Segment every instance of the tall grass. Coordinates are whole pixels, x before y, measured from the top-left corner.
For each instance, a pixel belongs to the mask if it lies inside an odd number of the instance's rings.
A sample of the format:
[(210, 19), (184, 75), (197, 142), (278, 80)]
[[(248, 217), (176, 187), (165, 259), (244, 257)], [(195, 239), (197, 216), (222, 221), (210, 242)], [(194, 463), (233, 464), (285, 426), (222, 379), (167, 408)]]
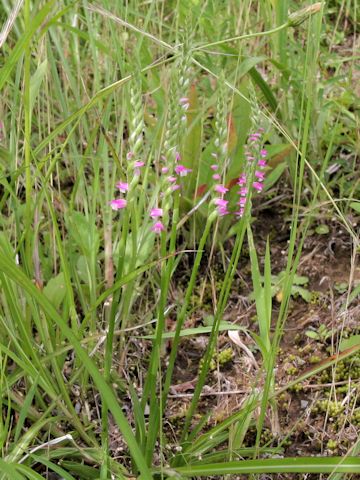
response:
[[(360, 473), (360, 460), (355, 456), (324, 458), (263, 458), (279, 451), (261, 445), (261, 436), (267, 416), (277, 420), (277, 396), (295, 382), (278, 388), (274, 372), (289, 307), (291, 288), (300, 260), (302, 248), (320, 198), (324, 196), (358, 246), (356, 234), (327, 182), (326, 169), (337, 138), (333, 131), (325, 149), (314, 123), (321, 85), (318, 67), (326, 21), (326, 6), (318, 4), (288, 17), (294, 2), (241, 2), (241, 19), (237, 18), (238, 2), (132, 2), (96, 6), (87, 2), (25, 2), (22, 7), (1, 1), (0, 20), (16, 16), (2, 47), (4, 61), (0, 71), (1, 104), (1, 147), (0, 320), (3, 333), (0, 344), (2, 414), (0, 418), (0, 478), (44, 478), (50, 471), (65, 479), (154, 478), (270, 473)], [(209, 415), (201, 415), (201, 398), (221, 330), (235, 328), (223, 320), (245, 242), (248, 248), (258, 323), (250, 333), (261, 355), (261, 367), (252, 380), (253, 388), (235, 413), (205, 430)], [(166, 416), (181, 340), (206, 258), (211, 264), (217, 251), (222, 252), (225, 268), (214, 302), (213, 319), (191, 402), (177, 433), (175, 449), (168, 448)], [(292, 191), (291, 220), (283, 295), (277, 319), (272, 312), (270, 240), (267, 241), (263, 268), (252, 226), (257, 220), (252, 205), (263, 198), (286, 172)], [(262, 130), (258, 151), (266, 145), (269, 166), (260, 197), (253, 189), (256, 167), (246, 160), (251, 134)], [(246, 174), (245, 208), (238, 216), (224, 215), (239, 199), (233, 183)], [(299, 381), (360, 350), (359, 344), (307, 372)], [(258, 432), (253, 446), (246, 447), (243, 440), (254, 423)], [(333, 116), (344, 121), (335, 107), (322, 123), (329, 132)], [(136, 374), (129, 370), (130, 357), (141, 353)], [(114, 194), (127, 205), (113, 212)], [(179, 268), (190, 263), (183, 286)], [(114, 436), (121, 445), (119, 459), (114, 453)], [(318, 154), (325, 150), (324, 164), (319, 168)], [(167, 331), (169, 314), (174, 322), (174, 331)], [(115, 185), (120, 181), (128, 186), (119, 192)], [(169, 355), (164, 348), (166, 338), (171, 340)], [(225, 195), (219, 191), (218, 183), (229, 188)], [(354, 188), (344, 194), (356, 197)], [(302, 217), (304, 202), (309, 213)], [(305, 186), (311, 197), (304, 198)]]

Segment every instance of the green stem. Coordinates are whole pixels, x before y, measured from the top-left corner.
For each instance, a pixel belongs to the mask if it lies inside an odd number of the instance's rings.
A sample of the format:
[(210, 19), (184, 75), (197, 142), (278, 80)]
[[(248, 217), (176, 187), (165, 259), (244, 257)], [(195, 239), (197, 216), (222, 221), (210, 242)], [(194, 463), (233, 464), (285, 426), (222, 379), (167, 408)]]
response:
[(163, 389), (162, 400), (162, 407), (163, 405), (162, 414), (164, 409), (167, 396), (169, 391), (172, 375), (177, 353), (178, 347), (180, 340), (180, 335), (184, 322), (190, 301), (191, 296), (194, 290), (194, 286), (201, 261), (204, 252), (204, 248), (210, 231), (213, 220), (209, 217), (199, 244), (187, 290), (182, 305), (181, 309), (177, 317), (175, 335), (172, 343), (172, 347), (167, 368), (166, 376)]
[(228, 297), (231, 289), (232, 281), (234, 277), (240, 256), (244, 237), (246, 229), (247, 215), (242, 220), (239, 226), (239, 230), (237, 234), (232, 254), (219, 297), (218, 307), (215, 315), (214, 322), (207, 349), (205, 354), (203, 363), (195, 389), (192, 401), (186, 416), (181, 438), (181, 442), (184, 442), (187, 438), (190, 425), (197, 407), (201, 392), (204, 386), (210, 363), (215, 347), (221, 321)]
[(263, 32), (259, 32), (243, 35), (230, 38), (213, 42), (206, 44), (193, 48), (194, 51), (198, 50), (202, 50), (211, 47), (219, 45), (230, 42), (248, 39), (251, 38), (264, 36), (276, 33), (289, 27), (289, 23), (287, 22), (273, 29), (268, 30)]
[[(25, 124), (24, 129), (25, 134), (24, 139), (24, 152), (25, 174), (25, 183), (26, 205), (24, 221), (25, 221), (25, 231), (28, 232), (25, 250), (28, 268), (30, 268), (32, 252), (31, 251), (31, 242), (32, 232), (30, 226), (31, 222), (32, 200), (32, 180), (30, 166), (31, 168), (31, 117), (30, 94), (31, 72), (31, 42), (29, 41), (26, 45), (24, 53), (24, 120)], [(25, 33), (30, 29), (30, 0), (25, 0), (24, 9), (24, 15)]]
[[(108, 320), (108, 330), (106, 339), (104, 365), (104, 379), (107, 384), (109, 384), (112, 364), (113, 346), (116, 314), (120, 300), (121, 292), (121, 288), (113, 294), (110, 314)], [(109, 449), (109, 429), (108, 406), (103, 396), (102, 401), (102, 410), (101, 414), (102, 422), (102, 447), (104, 456), (100, 474), (100, 480), (106, 480), (108, 477), (108, 457), (107, 453)], [(119, 255), (115, 282), (121, 278), (123, 272), (126, 244), (129, 228), (129, 215), (127, 210), (125, 210), (119, 246)]]

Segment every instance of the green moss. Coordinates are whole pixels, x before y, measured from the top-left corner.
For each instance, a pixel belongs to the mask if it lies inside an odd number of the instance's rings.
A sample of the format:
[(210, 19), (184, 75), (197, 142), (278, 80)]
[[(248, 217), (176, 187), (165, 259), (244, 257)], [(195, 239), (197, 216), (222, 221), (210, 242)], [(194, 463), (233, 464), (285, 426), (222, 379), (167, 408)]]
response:
[(330, 450), (336, 450), (338, 446), (338, 443), (334, 440), (330, 439), (327, 443), (327, 448)]
[(315, 415), (320, 414), (327, 413), (329, 417), (334, 418), (338, 417), (344, 410), (345, 407), (340, 403), (338, 402), (325, 399), (326, 400), (321, 400), (317, 401), (312, 409), (312, 413)]
[(312, 357), (311, 355), (308, 361), (312, 364), (315, 364), (321, 361), (321, 358), (320, 357), (316, 355), (312, 355)]

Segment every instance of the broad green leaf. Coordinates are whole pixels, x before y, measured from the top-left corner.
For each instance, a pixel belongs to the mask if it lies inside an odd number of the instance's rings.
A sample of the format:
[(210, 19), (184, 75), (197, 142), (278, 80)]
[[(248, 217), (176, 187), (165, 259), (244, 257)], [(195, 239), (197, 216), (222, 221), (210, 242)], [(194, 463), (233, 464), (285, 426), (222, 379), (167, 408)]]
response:
[(62, 272), (55, 277), (49, 280), (43, 291), (45, 295), (54, 307), (54, 308), (58, 309), (63, 301), (66, 295), (65, 280), (64, 273)]
[(350, 207), (358, 213), (360, 213), (360, 202), (351, 202), (350, 205)]
[(275, 168), (268, 173), (267, 172), (266, 177), (264, 183), (264, 191), (266, 191), (270, 189), (279, 179), (287, 167), (287, 163), (283, 161), (283, 163), (278, 164)]
[(340, 352), (342, 352), (356, 345), (360, 345), (360, 335), (354, 335), (350, 337), (341, 341), (339, 347)]
[(296, 294), (300, 295), (303, 299), (304, 300), (308, 303), (311, 301), (312, 297), (312, 296), (311, 292), (304, 288), (297, 285), (293, 285), (291, 291), (292, 295)]
[(278, 109), (278, 104), (276, 99), (271, 89), (267, 83), (259, 72), (255, 67), (254, 67), (249, 70), (249, 74), (251, 75), (252, 80), (256, 83), (263, 93), (270, 106), (273, 111), (277, 113), (277, 114), (281, 119), (281, 115), (279, 110)]

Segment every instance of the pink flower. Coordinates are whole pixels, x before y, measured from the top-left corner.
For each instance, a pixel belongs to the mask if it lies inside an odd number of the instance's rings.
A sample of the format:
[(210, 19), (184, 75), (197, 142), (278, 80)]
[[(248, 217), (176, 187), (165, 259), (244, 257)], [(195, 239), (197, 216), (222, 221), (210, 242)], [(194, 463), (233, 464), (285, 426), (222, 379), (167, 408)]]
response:
[(182, 177), (187, 176), (188, 172), (189, 173), (193, 171), (182, 165), (177, 165), (176, 167), (175, 165), (175, 170), (176, 174), (180, 175)]
[(258, 162), (258, 166), (263, 167), (267, 166), (266, 165), (266, 161), (264, 160), (259, 160)]
[(239, 217), (242, 217), (244, 213), (244, 208), (240, 208), (239, 210), (235, 212), (235, 215)]
[(265, 176), (264, 172), (259, 171), (255, 171), (255, 177), (261, 181), (265, 180), (264, 179), (264, 175)]
[(122, 193), (126, 193), (129, 189), (129, 184), (125, 182), (118, 182), (116, 186), (117, 186), (117, 187), (120, 191)]
[(255, 157), (250, 155), (246, 155), (248, 156), (246, 157), (248, 161), (253, 160), (255, 160)]
[(150, 216), (151, 218), (155, 218), (162, 217), (163, 215), (163, 209), (161, 208), (153, 208), (152, 210), (151, 208)]
[(133, 158), (134, 154), (132, 151), (129, 151), (127, 154), (127, 159), (129, 160)]
[(269, 152), (265, 149), (263, 149), (260, 151), (260, 155), (263, 157), (266, 157), (268, 153)]
[(244, 207), (246, 203), (247, 200), (246, 197), (241, 197), (238, 202), (238, 206), (239, 205), (242, 207)]
[(259, 132), (255, 132), (255, 133), (250, 134), (250, 137), (254, 137), (255, 139), (261, 137), (261, 134)]
[(238, 193), (243, 196), (246, 196), (248, 192), (248, 188), (246, 187), (242, 187)]
[(111, 207), (113, 210), (117, 210), (125, 208), (127, 205), (127, 201), (124, 199), (115, 199), (110, 202)]
[(146, 164), (142, 161), (137, 161), (134, 163), (134, 167), (137, 168), (142, 167)]
[(237, 184), (241, 186), (245, 185), (246, 183), (246, 176), (245, 174), (241, 174), (238, 180)]
[(263, 188), (263, 184), (260, 182), (254, 182), (253, 184), (253, 188), (259, 192), (261, 192)]
[(221, 206), (220, 205), (217, 209), (219, 216), (223, 216), (228, 214), (229, 213), (226, 206), (225, 207)]
[(177, 181), (176, 177), (172, 176), (170, 176), (167, 178), (168, 182), (173, 183)]
[(175, 161), (178, 162), (180, 161), (181, 157), (180, 153), (178, 152), (176, 152), (175, 155)]
[(157, 221), (151, 228), (151, 230), (157, 234), (159, 234), (166, 229), (161, 221)]
[(212, 178), (217, 181), (221, 179), (221, 175), (217, 173), (213, 175)]
[(180, 189), (181, 187), (181, 186), (177, 184), (173, 184), (172, 186), (171, 184), (171, 189), (172, 191), (176, 191)]
[(167, 167), (162, 167), (161, 169), (161, 173), (165, 174), (169, 172), (169, 168)]
[(216, 186), (215, 184), (215, 191), (219, 193), (224, 194), (229, 191), (228, 190), (228, 189), (222, 185), (221, 184), (217, 184)]
[(227, 207), (228, 201), (220, 198), (215, 198), (214, 200), (214, 204), (219, 207)]
[(219, 166), (220, 165), (214, 164), (209, 167), (214, 171), (218, 170)]

